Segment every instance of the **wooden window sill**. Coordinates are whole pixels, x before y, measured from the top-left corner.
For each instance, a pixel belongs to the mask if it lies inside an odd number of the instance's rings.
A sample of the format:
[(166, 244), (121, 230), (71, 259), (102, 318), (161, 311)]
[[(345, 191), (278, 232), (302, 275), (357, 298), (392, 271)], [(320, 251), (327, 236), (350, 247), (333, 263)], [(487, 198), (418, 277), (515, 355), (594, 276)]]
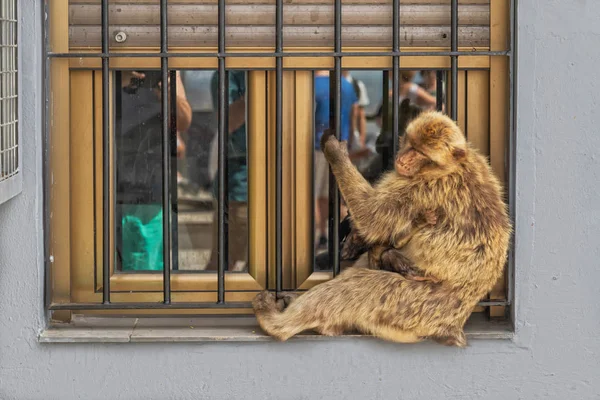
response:
[[(263, 333), (258, 326), (254, 317), (228, 318), (134, 318), (92, 317), (74, 316), (71, 323), (51, 323), (38, 337), (39, 343), (118, 343), (141, 342), (260, 342), (273, 341), (273, 339)], [(515, 334), (509, 321), (491, 321), (480, 315), (474, 315), (466, 325), (465, 330), (469, 340), (478, 339), (512, 339)], [(330, 337), (308, 332), (289, 339), (294, 341), (311, 340), (335, 340), (351, 338), (373, 338), (369, 335), (355, 334), (349, 334), (338, 337)]]

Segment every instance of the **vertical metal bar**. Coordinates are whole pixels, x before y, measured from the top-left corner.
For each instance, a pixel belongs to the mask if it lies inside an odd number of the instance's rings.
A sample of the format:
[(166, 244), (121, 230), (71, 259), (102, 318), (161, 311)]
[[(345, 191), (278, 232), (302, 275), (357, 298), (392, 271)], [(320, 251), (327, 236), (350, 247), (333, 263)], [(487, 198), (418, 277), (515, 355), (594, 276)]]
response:
[[(332, 265), (333, 277), (339, 273), (340, 267), (339, 247), (340, 243), (339, 236), (340, 212), (340, 196), (336, 180), (330, 167), (329, 176), (329, 238), (328, 243), (329, 259)], [(330, 71), (330, 100), (333, 91), (334, 102), (330, 102), (330, 126), (338, 139), (341, 137), (341, 81), (342, 77), (341, 70), (341, 56), (336, 55), (334, 59), (334, 68), (333, 77)], [(335, 0), (334, 9), (335, 32), (334, 37), (334, 50), (337, 54), (341, 53), (341, 22), (342, 18), (341, 11), (341, 0)]]
[(172, 255), (171, 259), (172, 265), (172, 270), (178, 270), (179, 253), (178, 252), (178, 203), (177, 180), (177, 93), (177, 71), (172, 69), (169, 73), (170, 79), (170, 94), (169, 98), (170, 104), (170, 126), (171, 164), (171, 183), (170, 187), (171, 205), (171, 249)]
[(219, 54), (218, 71), (218, 148), (219, 155), (218, 160), (218, 269), (217, 277), (218, 279), (218, 303), (223, 304), (225, 301), (225, 270), (228, 263), (229, 256), (228, 247), (228, 153), (227, 141), (228, 131), (228, 74), (225, 68), (225, 58), (223, 54), (225, 50), (225, 0), (218, 0), (218, 50)]
[(390, 128), (389, 125), (389, 91), (390, 87), (389, 82), (389, 71), (384, 69), (383, 74), (383, 88), (382, 111), (382, 132), (388, 132)]
[[(168, 78), (168, 58), (163, 56), (161, 59), (161, 106), (162, 128), (162, 190), (163, 224), (163, 300), (165, 304), (170, 304), (171, 298), (170, 278), (172, 254), (171, 253), (171, 213), (170, 196), (171, 166), (170, 161), (171, 153), (170, 146), (171, 142), (169, 122), (169, 106), (168, 91), (169, 87)], [(160, 0), (160, 41), (161, 53), (168, 53), (167, 28), (167, 0)]]
[(110, 176), (111, 172), (110, 163), (110, 120), (109, 109), (110, 105), (109, 92), (109, 60), (107, 54), (109, 51), (109, 27), (108, 23), (109, 9), (108, 0), (102, 0), (101, 5), (102, 57), (102, 135), (103, 161), (102, 165), (103, 171), (102, 176), (103, 194), (103, 264), (102, 268), (103, 286), (103, 304), (110, 304), (110, 263), (112, 259), (110, 248), (111, 204), (110, 197)]
[[(276, 288), (277, 292), (282, 291), (282, 254), (283, 250), (282, 235), (283, 230), (282, 213), (282, 187), (283, 183), (282, 174), (283, 153), (282, 122), (282, 89), (283, 91), (282, 78), (283, 73), (282, 66), (282, 56), (277, 56), (276, 61)], [(276, 52), (281, 53), (283, 49), (283, 37), (282, 33), (283, 25), (283, 0), (276, 0)]]
[[(389, 80), (389, 70), (383, 70), (383, 79), (382, 86), (383, 84), (382, 117), (382, 125), (381, 134), (388, 135), (390, 131), (389, 120), (389, 103), (390, 99), (389, 92), (390, 87)], [(382, 157), (383, 162), (382, 166), (384, 170), (387, 170), (390, 164), (390, 153), (393, 151), (387, 146), (386, 142), (382, 149), (380, 149)]]
[[(515, 75), (517, 38), (516, 37), (516, 20), (515, 16), (516, 12), (517, 0), (510, 0), (509, 17), (510, 23), (509, 54), (508, 58), (509, 62), (509, 115), (510, 121), (509, 125), (508, 162), (508, 173), (509, 214), (516, 232), (515, 215), (516, 189), (516, 92), (517, 84)], [(514, 252), (514, 241), (515, 233), (513, 233), (513, 238), (509, 252), (507, 286), (507, 295), (506, 299), (511, 303), (511, 311), (514, 316), (515, 308), (513, 298), (515, 265)]]
[[(393, 143), (392, 148), (394, 160), (398, 151), (399, 139), (399, 83), (400, 85), (399, 76), (399, 56), (394, 55), (392, 61), (393, 70), (392, 68), (393, 77), (392, 82), (393, 87), (392, 92), (392, 105), (393, 109), (392, 114), (392, 131)], [(393, 0), (393, 52), (400, 52), (399, 39), (399, 0)]]
[[(456, 122), (458, 118), (458, 56), (452, 54), (451, 59), (451, 65), (452, 85), (450, 117)], [(454, 52), (458, 51), (458, 0), (451, 0), (451, 51)]]
[(444, 71), (444, 76), (445, 80), (444, 83), (444, 88), (445, 94), (444, 99), (446, 114), (448, 114), (450, 109), (450, 105), (451, 95), (449, 97), (448, 93), (450, 93), (451, 85), (451, 79), (449, 79), (449, 71)]
[(385, 132), (389, 131), (390, 127), (389, 120), (390, 96), (390, 71), (384, 70), (383, 73), (383, 99), (381, 103), (381, 131)]
[(437, 71), (436, 72), (436, 110), (438, 111), (442, 111), (443, 107), (443, 101), (444, 97), (443, 95), (444, 75), (444, 71), (439, 70)]
[(49, 149), (50, 122), (49, 98), (50, 94), (50, 74), (51, 64), (49, 54), (50, 46), (48, 14), (49, 16), (49, 6), (48, 2), (44, 2), (41, 16), (44, 30), (44, 45), (43, 54), (44, 58), (43, 69), (43, 74), (44, 106), (42, 109), (42, 115), (44, 123), (43, 148), (42, 156), (43, 158), (43, 222), (44, 258), (45, 286), (44, 290), (45, 306), (49, 306), (52, 300), (51, 283), (50, 240), (50, 198), (49, 194), (50, 172), (49, 158), (47, 149)]

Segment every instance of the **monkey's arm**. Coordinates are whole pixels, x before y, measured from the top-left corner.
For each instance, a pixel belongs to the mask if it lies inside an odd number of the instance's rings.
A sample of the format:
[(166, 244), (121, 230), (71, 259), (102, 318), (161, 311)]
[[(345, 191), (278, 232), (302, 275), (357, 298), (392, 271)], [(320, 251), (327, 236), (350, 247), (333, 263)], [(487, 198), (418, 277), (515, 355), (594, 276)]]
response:
[(410, 233), (414, 211), (409, 207), (402, 206), (394, 196), (376, 191), (364, 178), (349, 159), (346, 144), (339, 142), (331, 133), (325, 132), (322, 137), (321, 146), (327, 159), (331, 166), (339, 187), (353, 220), (353, 225), (359, 230), (360, 235), (367, 244), (386, 243), (392, 244), (400, 238)]
[(436, 278), (429, 275), (423, 270), (417, 267), (412, 261), (402, 254), (401, 250), (390, 247), (376, 246), (370, 250), (369, 257), (369, 261), (371, 268), (383, 270), (398, 273), (408, 280), (440, 282)]

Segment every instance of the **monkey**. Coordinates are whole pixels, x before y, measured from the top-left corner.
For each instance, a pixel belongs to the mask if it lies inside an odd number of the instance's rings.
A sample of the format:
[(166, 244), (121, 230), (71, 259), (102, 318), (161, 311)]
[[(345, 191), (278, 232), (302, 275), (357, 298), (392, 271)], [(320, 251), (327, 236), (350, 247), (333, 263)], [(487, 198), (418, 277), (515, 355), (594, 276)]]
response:
[(252, 302), (258, 323), (264, 332), (282, 342), (305, 330), (314, 330), (323, 335), (336, 336), (353, 329), (391, 342), (410, 343), (433, 340), (444, 345), (462, 347), (468, 346), (463, 326), (479, 301), (492, 289), (504, 270), (512, 228), (503, 196), (503, 190), (486, 159), (466, 141), (464, 134), (453, 120), (440, 112), (426, 111), (411, 121), (407, 128), (406, 139), (394, 162), (394, 169), (386, 174), (372, 187), (349, 161), (346, 145), (338, 141), (330, 132), (322, 138), (321, 145), (352, 216), (352, 222), (367, 245), (387, 243), (391, 246), (402, 240), (415, 215), (426, 210), (441, 210), (436, 224), (422, 227), (399, 252), (422, 271), (437, 278), (436, 282), (407, 279), (398, 273), (364, 267), (368, 256), (364, 253), (355, 264), (328, 281), (315, 286), (300, 295), (286, 295), (287, 299), (278, 299), (274, 293), (262, 290)]

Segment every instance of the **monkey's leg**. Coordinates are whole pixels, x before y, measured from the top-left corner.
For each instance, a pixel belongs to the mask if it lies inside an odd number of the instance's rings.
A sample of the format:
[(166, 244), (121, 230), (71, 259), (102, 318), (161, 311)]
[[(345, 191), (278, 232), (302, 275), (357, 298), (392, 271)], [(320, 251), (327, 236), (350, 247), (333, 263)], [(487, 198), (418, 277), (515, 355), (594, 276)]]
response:
[(448, 346), (453, 346), (463, 348), (467, 346), (467, 341), (466, 336), (463, 330), (455, 330), (447, 336), (434, 337), (433, 340), (441, 344)]
[(401, 343), (417, 343), (425, 340), (425, 338), (419, 336), (415, 333), (411, 331), (407, 331), (396, 328), (389, 326), (379, 325), (371, 328), (372, 335), (382, 339), (394, 342)]
[[(416, 343), (421, 342), (427, 339), (427, 337), (418, 336), (415, 332), (402, 330), (391, 326), (376, 326), (372, 328), (371, 327), (372, 335), (382, 339), (400, 343)], [(432, 336), (431, 339), (438, 343), (448, 346), (453, 346), (463, 348), (467, 346), (466, 336), (462, 330), (457, 329), (450, 332), (448, 332), (446, 336)]]
[(278, 311), (276, 295), (266, 290), (258, 294), (253, 302), (254, 311), (261, 328), (268, 334), (280, 341), (284, 341), (305, 330), (315, 330), (324, 335), (334, 336), (342, 334), (346, 327), (350, 326), (355, 318), (356, 305), (360, 303), (352, 289), (356, 286), (354, 276), (360, 275), (364, 268), (353, 267), (346, 270), (332, 280), (316, 286), (299, 296), (290, 295), (294, 298), (283, 312)]
[(285, 310), (294, 300), (300, 296), (300, 294), (295, 292), (280, 292), (282, 293), (277, 293), (276, 298), (277, 296), (277, 302), (278, 310), (281, 311)]
[[(279, 311), (275, 294), (268, 291), (261, 291), (255, 298), (253, 302), (253, 307), (259, 324), (262, 330), (269, 335), (280, 341), (285, 341), (291, 337), (306, 330), (315, 328), (316, 324), (314, 319), (310, 314), (310, 310), (301, 307), (297, 307), (293, 310), (289, 308), (282, 312)], [(297, 300), (301, 299), (304, 296), (300, 296)], [(300, 302), (296, 301), (293, 304)]]
[(315, 328), (315, 329), (318, 333), (324, 336), (339, 336), (343, 334), (344, 332), (344, 328), (339, 326), (331, 325), (326, 325)]

